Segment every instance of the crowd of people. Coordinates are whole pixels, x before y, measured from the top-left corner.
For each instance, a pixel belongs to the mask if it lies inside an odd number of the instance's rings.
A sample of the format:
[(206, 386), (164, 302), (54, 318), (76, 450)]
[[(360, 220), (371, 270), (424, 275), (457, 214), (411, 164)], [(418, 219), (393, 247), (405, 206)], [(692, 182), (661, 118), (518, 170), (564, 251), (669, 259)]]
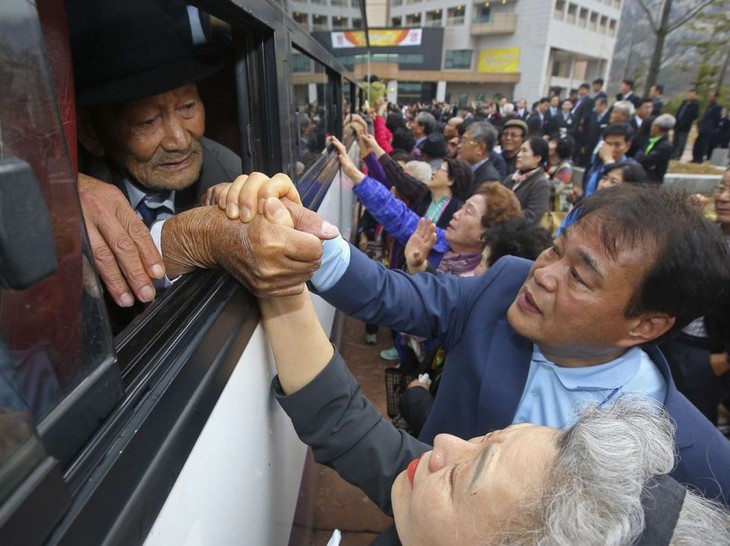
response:
[[(672, 150), (668, 135), (678, 121), (663, 111), (662, 89), (656, 85), (648, 101), (634, 96), (632, 82), (623, 81), (620, 99), (609, 107), (599, 79), (565, 98), (555, 95), (538, 100), (530, 111), (524, 99), (469, 109), (389, 107), (383, 98), (360, 116), (348, 116), (344, 132), (355, 138), (350, 150), (334, 137), (329, 141), (369, 216), (358, 231), (357, 244), (364, 249), (384, 232), (388, 267), (369, 258), (313, 212), (302, 208), (295, 186), (287, 175), (242, 174), (235, 154), (205, 137), (204, 108), (195, 82), (219, 68), (214, 61), (193, 58), (177, 33), (144, 26), (155, 17), (115, 2), (114, 18), (100, 11), (91, 36), (75, 35), (82, 163), (79, 189), (96, 265), (113, 299), (122, 306), (154, 298), (153, 277), (163, 289), (178, 276), (200, 268), (224, 267), (257, 295), (278, 369), (272, 391), (319, 462), (331, 465), (396, 520), (378, 540), (378, 544), (727, 544), (730, 540), (730, 443), (712, 421), (727, 392), (730, 265), (730, 170), (713, 194), (717, 223), (706, 219), (696, 201), (660, 188)], [(402, 402), (412, 434), (395, 428), (369, 404), (319, 324), (308, 292), (310, 288), (343, 312), (399, 333), (401, 365), (428, 370), (432, 384), (417, 379)], [(126, 53), (130, 42), (144, 40), (159, 53), (154, 60)], [(564, 213), (557, 237), (539, 225), (551, 213)], [(112, 49), (94, 44), (127, 36)], [(129, 33), (99, 31), (105, 22)], [(305, 138), (310, 125), (302, 117), (298, 134)], [(584, 178), (575, 177), (575, 165), (585, 168)], [(100, 50), (107, 70), (97, 71)]]

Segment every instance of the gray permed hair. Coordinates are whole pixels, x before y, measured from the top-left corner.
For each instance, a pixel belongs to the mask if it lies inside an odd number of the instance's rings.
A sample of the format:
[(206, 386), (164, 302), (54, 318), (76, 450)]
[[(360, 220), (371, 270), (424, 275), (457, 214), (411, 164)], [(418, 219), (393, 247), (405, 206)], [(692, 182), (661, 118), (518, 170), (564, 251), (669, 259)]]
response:
[(635, 107), (633, 103), (627, 100), (622, 100), (614, 103), (612, 107), (615, 111), (616, 110), (623, 112), (626, 116), (629, 121), (635, 114)]
[[(569, 544), (612, 546), (633, 544), (643, 532), (644, 514), (641, 502), (642, 489), (649, 478), (669, 473), (675, 464), (674, 430), (669, 417), (661, 405), (645, 396), (627, 395), (604, 407), (588, 406), (581, 412), (577, 422), (557, 439), (557, 454), (542, 498), (524, 509), (529, 528), (507, 530), (498, 540), (499, 544), (515, 546), (523, 545), (558, 546)], [(707, 544), (730, 544), (730, 515), (723, 507), (688, 490), (671, 542), (672, 545)]]
[(432, 170), (430, 165), (423, 161), (412, 160), (406, 163), (404, 167), (405, 172), (409, 174), (424, 184), (428, 183), (432, 176)]

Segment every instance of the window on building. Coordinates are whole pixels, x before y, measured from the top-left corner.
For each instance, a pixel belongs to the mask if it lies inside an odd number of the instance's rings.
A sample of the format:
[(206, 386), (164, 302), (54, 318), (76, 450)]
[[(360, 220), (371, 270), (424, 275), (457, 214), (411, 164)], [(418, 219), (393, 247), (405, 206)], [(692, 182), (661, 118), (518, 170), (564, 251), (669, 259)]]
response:
[(471, 69), (472, 50), (446, 50), (445, 54), (444, 67), (446, 69)]
[(447, 13), (447, 17), (446, 26), (452, 26), (463, 25), (465, 21), (465, 5), (460, 5), (448, 9)]
[(349, 28), (349, 23), (347, 18), (342, 16), (333, 17), (332, 24), (332, 30), (343, 30)]
[(347, 0), (330, 0), (333, 7), (347, 7)]
[(422, 0), (406, 0), (406, 4), (408, 5), (412, 5), (420, 2)]
[(392, 3), (393, 7), (398, 7), (403, 5), (403, 0), (392, 0)]
[(317, 31), (328, 30), (328, 18), (326, 15), (314, 14), (312, 16), (312, 30)]
[(458, 96), (458, 106), (461, 107), (465, 107), (468, 103), (469, 98), (469, 94), (467, 93), (459, 93)]
[(588, 9), (584, 8), (581, 8), (579, 14), (578, 22), (578, 26), (582, 28), (587, 28), (588, 18)]
[(487, 23), (491, 21), (491, 9), (488, 1), (483, 3), (477, 4), (474, 5), (473, 14), (473, 24)]
[(554, 12), (554, 19), (562, 21), (564, 19), (565, 9), (565, 0), (556, 0)]
[(362, 19), (358, 18), (353, 18), (352, 21), (352, 28), (355, 29), (361, 29), (362, 27)]
[(566, 22), (570, 24), (575, 24), (576, 22), (577, 10), (577, 5), (572, 3), (567, 6), (569, 7), (568, 8)]
[(418, 66), (423, 65), (425, 59), (423, 54), (398, 54), (397, 57), (397, 61), (399, 65), (407, 65)]
[(359, 8), (360, 6), (360, 0), (351, 0), (351, 7), (355, 8)]
[(590, 16), (589, 30), (593, 31), (597, 31), (598, 25), (598, 14), (594, 12), (592, 12)]
[(297, 52), (293, 52), (291, 58), (292, 73), (307, 73), (312, 72), (312, 68), (311, 59), (307, 55)]
[(406, 15), (405, 26), (408, 27), (416, 27), (421, 26), (422, 18), (421, 13), (412, 14)]
[(441, 27), (442, 23), (443, 14), (441, 9), (437, 9), (435, 10), (426, 12), (426, 19), (425, 26), (430, 27)]
[(327, 5), (327, 0), (311, 0), (312, 5), (313, 4), (322, 5)]
[(615, 36), (616, 34), (617, 21), (615, 19), (611, 19), (609, 22), (608, 32), (609, 36)]
[(607, 34), (608, 20), (607, 16), (601, 16), (599, 29), (601, 34)]
[(397, 28), (402, 27), (402, 17), (392, 17), (391, 20), (391, 26)]
[(308, 13), (294, 12), (293, 15), (294, 20), (306, 29), (309, 29)]

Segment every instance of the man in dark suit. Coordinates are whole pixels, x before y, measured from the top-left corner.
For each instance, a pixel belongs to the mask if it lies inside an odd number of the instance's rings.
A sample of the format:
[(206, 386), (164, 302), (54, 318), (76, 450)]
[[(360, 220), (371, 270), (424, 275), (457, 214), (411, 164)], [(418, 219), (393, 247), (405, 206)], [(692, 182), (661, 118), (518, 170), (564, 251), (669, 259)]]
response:
[(634, 92), (634, 81), (630, 79), (623, 79), (620, 85), (618, 100), (628, 100), (637, 108), (639, 107), (641, 99)]
[(651, 115), (656, 117), (662, 114), (664, 105), (663, 91), (664, 89), (662, 84), (656, 84), (650, 87), (649, 94), (649, 98), (651, 98), (653, 103), (653, 107)]
[(539, 101), (535, 110), (526, 120), (529, 134), (536, 134), (542, 136), (546, 134), (550, 134), (553, 125), (551, 121), (550, 110), (550, 99), (547, 97), (543, 97)]
[(473, 181), (467, 196), (457, 196), (464, 201), (473, 194), (484, 182), (500, 182), (504, 179), (496, 169), (490, 156), (497, 140), (498, 132), (488, 121), (469, 123), (462, 137), (457, 158), (462, 160), (469, 164), (473, 173)]
[(686, 147), (686, 142), (694, 120), (699, 116), (699, 108), (696, 89), (690, 89), (685, 100), (684, 99), (677, 110), (676, 123), (674, 130), (673, 144), (674, 148), (673, 159), (680, 160)]
[(603, 90), (604, 82), (603, 78), (597, 78), (592, 81), (592, 86), (594, 94), (594, 100), (600, 98), (607, 98), (605, 91)]
[(661, 184), (666, 173), (673, 151), (673, 147), (668, 137), (668, 133), (676, 125), (676, 119), (669, 114), (663, 114), (655, 118), (651, 124), (651, 131), (648, 141), (642, 144), (640, 148), (634, 157), (642, 166), (650, 176), (652, 182)]
[(573, 160), (576, 165), (581, 166), (587, 165), (585, 159), (589, 143), (587, 138), (589, 133), (594, 106), (594, 100), (589, 95), (589, 83), (582, 83), (578, 89), (578, 97), (572, 109), (572, 113), (574, 118), (574, 135), (576, 143), (573, 155)]
[(718, 93), (713, 91), (708, 95), (708, 104), (698, 127), (698, 135), (693, 147), (693, 163), (702, 163), (706, 157), (709, 158), (709, 154), (710, 146), (716, 132), (720, 125), (722, 106), (717, 103)]
[(610, 112), (608, 106), (606, 97), (599, 97), (594, 100), (594, 106), (593, 110), (588, 117), (587, 129), (585, 146), (583, 150), (582, 166), (590, 166), (593, 152), (601, 138), (604, 130), (608, 126)]

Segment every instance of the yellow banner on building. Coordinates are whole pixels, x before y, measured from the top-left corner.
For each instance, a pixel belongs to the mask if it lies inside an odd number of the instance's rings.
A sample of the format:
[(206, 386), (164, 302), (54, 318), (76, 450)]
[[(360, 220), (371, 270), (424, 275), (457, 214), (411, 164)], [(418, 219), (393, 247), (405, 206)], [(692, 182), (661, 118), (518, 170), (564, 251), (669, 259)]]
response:
[[(414, 46), (421, 45), (422, 35), (422, 29), (418, 28), (410, 29), (371, 29), (369, 32), (370, 46), (375, 47)], [(343, 48), (362, 47), (366, 47), (367, 43), (364, 31), (347, 31), (343, 32), (331, 32), (332, 47), (336, 49)]]
[(514, 47), (512, 48), (488, 49), (479, 51), (478, 73), (513, 73), (519, 71), (519, 58), (520, 48)]

